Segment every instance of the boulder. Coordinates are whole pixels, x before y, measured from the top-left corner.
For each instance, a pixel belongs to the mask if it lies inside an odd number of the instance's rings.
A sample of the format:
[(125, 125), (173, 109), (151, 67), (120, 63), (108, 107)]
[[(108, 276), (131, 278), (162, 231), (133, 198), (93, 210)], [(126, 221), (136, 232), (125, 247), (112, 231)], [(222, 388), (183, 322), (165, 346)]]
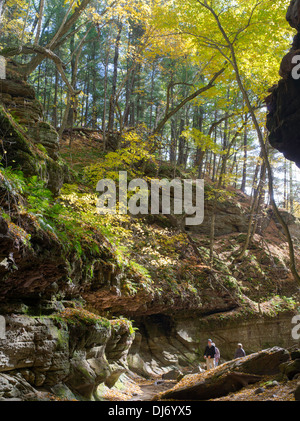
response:
[(261, 394), (265, 392), (265, 389), (263, 387), (259, 387), (261, 388), (256, 389), (254, 393), (257, 395)]
[(282, 364), (280, 368), (283, 374), (288, 377), (289, 380), (293, 380), (297, 374), (298, 375), (300, 372), (300, 359), (294, 359), (296, 360), (289, 361), (284, 364)]
[[(215, 236), (221, 236), (234, 233), (246, 233), (247, 231), (249, 217), (247, 212), (243, 211), (235, 202), (231, 201), (227, 201), (223, 203), (218, 202), (214, 211), (213, 208), (209, 201), (205, 201), (205, 208), (204, 221), (202, 225), (192, 226), (188, 227), (188, 230), (194, 233), (198, 234), (209, 235), (213, 214), (215, 213)], [(242, 201), (245, 198), (241, 196)]]
[(162, 377), (163, 380), (179, 380), (177, 379), (182, 378), (183, 374), (180, 370), (176, 369), (174, 369), (168, 372), (163, 374)]
[(291, 358), (293, 360), (300, 359), (300, 349), (295, 350), (290, 352)]

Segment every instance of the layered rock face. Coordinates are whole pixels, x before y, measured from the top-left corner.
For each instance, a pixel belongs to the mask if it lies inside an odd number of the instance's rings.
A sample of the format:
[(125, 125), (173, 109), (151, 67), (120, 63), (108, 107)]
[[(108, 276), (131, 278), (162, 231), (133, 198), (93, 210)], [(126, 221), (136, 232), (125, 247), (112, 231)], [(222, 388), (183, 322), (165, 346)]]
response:
[(49, 123), (43, 121), (43, 110), (41, 104), (36, 98), (34, 89), (19, 77), (18, 73), (14, 69), (12, 63), (8, 63), (6, 74), (6, 79), (0, 80), (0, 100), (5, 106), (7, 110), (13, 117), (25, 130), (30, 138), (34, 143), (43, 145), (46, 149), (50, 157), (56, 160), (58, 159), (59, 143), (58, 133), (56, 131)]
[(0, 400), (14, 399), (23, 400), (42, 400), (47, 399), (47, 392), (63, 398), (75, 398), (91, 400), (98, 400), (97, 388), (100, 383), (104, 383), (111, 387), (115, 384), (119, 377), (127, 369), (126, 356), (134, 337), (129, 325), (120, 322), (114, 323), (104, 320), (100, 323), (91, 324), (81, 323), (75, 324), (61, 321), (54, 317), (35, 317), (13, 314), (6, 314), (5, 318), (6, 322), (6, 332), (5, 337), (0, 339)]
[(64, 183), (71, 179), (67, 166), (63, 163), (59, 161), (59, 141), (58, 134), (54, 128), (48, 123), (43, 121), (43, 112), (41, 104), (36, 99), (34, 89), (26, 82), (21, 79), (11, 63), (8, 63), (6, 75), (6, 79), (0, 81), (0, 134), (2, 141), (3, 155), (0, 162), (5, 166), (10, 166), (14, 168), (21, 168), (26, 176), (38, 175), (47, 182), (48, 188), (57, 194)]
[(299, 168), (300, 166), (300, 79), (296, 79), (292, 74), (293, 68), (297, 65), (292, 62), (294, 56), (300, 56), (300, 0), (292, 0), (288, 9), (286, 18), (292, 28), (296, 29), (298, 33), (295, 35), (290, 52), (283, 58), (280, 69), (280, 75), (283, 79), (280, 80), (278, 84), (271, 89), (271, 94), (266, 100), (269, 113), (267, 117), (267, 127), (270, 133), (269, 138), (270, 143), (274, 148), (283, 153), (286, 158), (295, 162)]
[(300, 1), (298, 0), (292, 0), (288, 9), (286, 19), (287, 17), (287, 20), (292, 27), (298, 30), (300, 30)]
[(198, 366), (203, 360), (203, 354), (208, 338), (212, 338), (220, 350), (222, 361), (230, 361), (233, 357), (238, 343), (242, 343), (248, 355), (273, 346), (290, 347), (296, 345), (297, 341), (293, 340), (291, 333), (292, 327), (292, 314), (287, 314), (271, 318), (265, 317), (242, 318), (235, 321), (235, 310), (230, 315), (230, 320), (226, 321), (225, 314), (191, 318), (187, 316), (166, 317), (160, 316), (144, 318), (140, 321), (140, 328), (129, 354), (129, 364), (132, 369), (147, 377), (160, 374), (178, 367)]
[[(238, 201), (229, 201), (217, 203), (215, 210), (215, 220), (214, 224), (215, 236), (221, 236), (234, 233), (246, 233), (248, 229), (249, 216), (247, 199), (246, 195), (241, 192), (235, 192), (238, 196)], [(203, 224), (196, 226), (185, 227), (187, 230), (197, 234), (210, 235), (213, 211), (213, 207), (210, 201), (205, 201), (205, 205), (204, 220)]]

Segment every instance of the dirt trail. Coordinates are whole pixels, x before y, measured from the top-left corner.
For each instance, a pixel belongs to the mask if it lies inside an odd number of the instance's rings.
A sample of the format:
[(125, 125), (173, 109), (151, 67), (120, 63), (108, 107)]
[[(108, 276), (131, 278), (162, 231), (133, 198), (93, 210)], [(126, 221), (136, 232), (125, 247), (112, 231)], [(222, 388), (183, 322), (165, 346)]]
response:
[(139, 394), (135, 396), (130, 400), (133, 401), (150, 401), (153, 397), (159, 393), (167, 390), (172, 388), (176, 383), (176, 381), (164, 381), (158, 380), (160, 381), (153, 381), (153, 383), (141, 384), (139, 384), (139, 388), (142, 390), (142, 394)]

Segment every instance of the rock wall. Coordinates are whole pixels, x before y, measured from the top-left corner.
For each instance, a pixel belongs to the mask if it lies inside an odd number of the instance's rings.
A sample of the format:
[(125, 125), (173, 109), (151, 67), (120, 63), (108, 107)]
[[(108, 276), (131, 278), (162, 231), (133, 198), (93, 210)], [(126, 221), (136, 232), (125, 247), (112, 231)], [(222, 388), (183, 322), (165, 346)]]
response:
[(300, 0), (292, 0), (288, 9), (286, 17), (291, 27), (296, 29), (297, 33), (294, 38), (290, 51), (283, 59), (280, 68), (280, 75), (282, 78), (277, 85), (270, 89), (270, 96), (266, 99), (268, 110), (267, 123), (267, 127), (269, 131), (269, 142), (274, 148), (283, 153), (286, 158), (292, 161), (296, 162), (297, 166), (300, 167), (300, 91), (300, 79), (293, 78), (292, 71), (295, 65), (292, 62), (293, 57), (300, 54)]
[[(235, 233), (246, 233), (248, 229), (249, 213), (249, 198), (241, 192), (236, 191), (235, 194), (239, 200), (227, 200), (223, 202), (218, 202), (214, 211), (215, 213), (215, 235), (220, 236)], [(184, 227), (188, 230), (197, 234), (210, 235), (211, 226), (213, 211), (213, 206), (211, 201), (205, 200), (205, 207), (204, 220), (203, 224), (196, 226)]]
[(126, 357), (134, 337), (133, 333), (129, 326), (121, 321), (111, 323), (105, 320), (100, 324), (93, 324), (81, 323), (76, 325), (72, 323), (65, 323), (57, 319), (49, 317), (35, 317), (13, 314), (5, 314), (6, 332), (5, 338), (0, 339), (0, 400), (14, 399), (23, 400), (47, 400), (48, 394), (64, 397), (91, 400), (98, 400), (97, 388), (100, 383), (104, 383), (111, 387), (115, 384), (119, 377), (127, 368)]
[(257, 315), (249, 320), (247, 317), (235, 319), (234, 311), (228, 321), (222, 321), (226, 314), (214, 315), (206, 317), (177, 316), (167, 318), (163, 316), (149, 317), (140, 321), (140, 328), (129, 354), (128, 358), (131, 369), (145, 376), (159, 375), (175, 368), (195, 366), (204, 361), (203, 354), (208, 338), (212, 338), (220, 350), (222, 360), (232, 360), (238, 343), (243, 343), (246, 353), (250, 354), (274, 346), (291, 347), (299, 343), (291, 337), (293, 313), (272, 317), (264, 317)]
[(43, 112), (41, 104), (36, 99), (34, 90), (28, 83), (21, 79), (11, 63), (8, 63), (6, 75), (6, 79), (0, 81), (0, 134), (2, 142), (2, 149), (0, 153), (1, 163), (5, 166), (10, 166), (14, 168), (20, 168), (26, 176), (38, 175), (47, 182), (48, 188), (57, 194), (64, 183), (72, 179), (67, 165), (59, 160), (59, 141), (58, 134), (54, 128), (48, 123), (43, 121)]
[(48, 123), (43, 120), (43, 111), (41, 103), (36, 98), (34, 89), (21, 78), (14, 68), (13, 64), (9, 62), (8, 63), (6, 74), (6, 79), (0, 80), (0, 101), (6, 108), (6, 109), (13, 117), (25, 130), (30, 138), (34, 143), (43, 145), (47, 151), (50, 157), (56, 160), (58, 159), (59, 143), (59, 139), (58, 134), (54, 128)]

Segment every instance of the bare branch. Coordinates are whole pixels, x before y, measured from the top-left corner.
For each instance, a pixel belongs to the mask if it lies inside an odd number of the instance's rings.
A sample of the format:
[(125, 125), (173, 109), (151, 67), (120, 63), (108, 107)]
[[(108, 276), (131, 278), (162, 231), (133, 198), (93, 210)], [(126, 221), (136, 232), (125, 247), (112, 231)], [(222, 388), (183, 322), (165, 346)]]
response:
[(189, 102), (191, 101), (201, 94), (215, 86), (214, 84), (218, 77), (225, 71), (225, 67), (224, 66), (221, 70), (216, 73), (206, 86), (203, 87), (197, 90), (192, 94), (187, 97), (179, 104), (172, 110), (168, 113), (168, 107), (166, 110), (165, 115), (161, 121), (160, 121), (152, 134), (153, 135), (157, 135), (162, 129), (169, 119), (174, 115)]
[[(1, 55), (5, 57), (10, 57), (23, 54), (28, 55), (26, 54), (31, 54), (36, 53), (45, 58), (45, 57), (51, 59), (55, 64), (57, 69), (72, 95), (76, 95), (77, 93), (73, 88), (68, 79), (64, 71), (65, 66), (59, 57), (52, 51), (44, 47), (37, 45), (24, 45), (24, 46), (7, 49), (1, 51)], [(19, 70), (23, 71), (22, 70), (22, 65), (19, 65)]]

